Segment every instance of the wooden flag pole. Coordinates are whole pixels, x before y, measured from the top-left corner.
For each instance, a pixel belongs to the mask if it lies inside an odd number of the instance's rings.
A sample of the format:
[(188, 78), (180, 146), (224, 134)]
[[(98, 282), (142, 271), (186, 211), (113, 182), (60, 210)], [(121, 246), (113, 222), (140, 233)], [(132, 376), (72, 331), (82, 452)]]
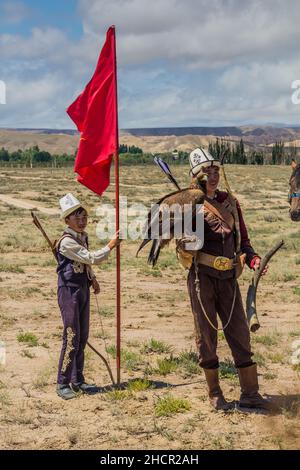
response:
[[(120, 266), (120, 244), (116, 248), (116, 320), (117, 326), (116, 349), (116, 356), (117, 378), (117, 384), (120, 385), (121, 377), (120, 371), (121, 365), (121, 289)], [(119, 207), (119, 142), (118, 119), (118, 105), (117, 82), (117, 76), (116, 41), (116, 36), (114, 33), (114, 43), (115, 75), (115, 83), (116, 97), (115, 101), (116, 105), (116, 144), (115, 163), (115, 184), (116, 214), (116, 231), (118, 231), (120, 227), (119, 220), (120, 222)]]

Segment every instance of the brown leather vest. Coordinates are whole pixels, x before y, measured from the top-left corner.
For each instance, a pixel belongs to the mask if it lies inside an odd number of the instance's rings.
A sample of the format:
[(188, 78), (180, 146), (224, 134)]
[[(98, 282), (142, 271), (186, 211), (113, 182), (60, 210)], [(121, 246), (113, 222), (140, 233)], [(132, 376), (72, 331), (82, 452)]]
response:
[[(216, 256), (223, 256), (229, 258), (234, 258), (235, 252), (234, 218), (231, 213), (232, 208), (227, 200), (221, 203), (214, 200), (207, 199), (208, 203), (217, 209), (220, 214), (225, 216), (221, 218), (212, 212), (209, 208), (204, 206), (204, 244), (201, 251)], [(217, 271), (216, 269), (201, 265), (201, 271), (206, 272), (214, 277), (221, 278), (223, 279), (233, 277), (234, 273), (234, 270), (228, 271)]]

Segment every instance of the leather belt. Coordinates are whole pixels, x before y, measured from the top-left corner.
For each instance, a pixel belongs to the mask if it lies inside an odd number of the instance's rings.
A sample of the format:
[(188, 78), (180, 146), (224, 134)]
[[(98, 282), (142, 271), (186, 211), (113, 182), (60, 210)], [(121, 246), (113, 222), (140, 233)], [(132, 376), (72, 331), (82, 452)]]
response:
[(234, 258), (231, 259), (226, 257), (220, 256), (215, 256), (199, 251), (196, 258), (197, 263), (202, 264), (206, 266), (211, 267), (217, 270), (222, 271), (226, 271), (234, 269), (235, 265), (236, 265), (235, 260)]

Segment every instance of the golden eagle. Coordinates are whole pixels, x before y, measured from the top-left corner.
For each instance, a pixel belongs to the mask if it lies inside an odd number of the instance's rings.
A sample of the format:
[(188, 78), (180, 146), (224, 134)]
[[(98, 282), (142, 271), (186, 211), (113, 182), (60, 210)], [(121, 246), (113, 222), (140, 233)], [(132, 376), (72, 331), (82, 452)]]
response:
[[(150, 210), (147, 217), (147, 222), (145, 230), (145, 237), (140, 245), (136, 255), (151, 241), (152, 243), (148, 259), (148, 263), (155, 267), (161, 249), (168, 245), (171, 240), (174, 239), (174, 232), (176, 220), (176, 214), (172, 208), (175, 205), (181, 209), (183, 214), (185, 204), (186, 205), (191, 205), (192, 210), (191, 212), (192, 222), (194, 222), (197, 208), (197, 205), (203, 204), (205, 197), (205, 190), (204, 181), (200, 181), (195, 178), (190, 187), (173, 192), (161, 198), (156, 204), (154, 211)], [(167, 232), (163, 222), (163, 215), (166, 211), (170, 216)], [(159, 237), (151, 238), (151, 234), (155, 225), (158, 236)], [(182, 234), (180, 238), (184, 238), (184, 233), (182, 228)]]

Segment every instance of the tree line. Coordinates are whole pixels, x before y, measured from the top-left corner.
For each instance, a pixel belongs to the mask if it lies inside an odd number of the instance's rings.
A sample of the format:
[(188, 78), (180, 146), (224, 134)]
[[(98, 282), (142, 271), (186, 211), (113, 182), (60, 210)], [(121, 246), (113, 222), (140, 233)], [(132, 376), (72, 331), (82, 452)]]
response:
[[(234, 164), (249, 164), (253, 165), (274, 164), (289, 164), (292, 159), (297, 159), (297, 148), (294, 146), (286, 146), (283, 141), (278, 141), (274, 143), (272, 147), (255, 148), (246, 150), (245, 145), (242, 138), (239, 142), (232, 143), (222, 139), (217, 138), (214, 142), (210, 142), (208, 147), (211, 154), (218, 158), (225, 153), (225, 163)], [(38, 146), (34, 146), (27, 149), (10, 152), (3, 147), (0, 150), (0, 164), (4, 165), (28, 167), (32, 168), (38, 166), (55, 167), (73, 166), (75, 161), (77, 150), (72, 154), (52, 154), (48, 151), (40, 150)], [(153, 153), (146, 153), (139, 147), (121, 144), (119, 148), (119, 159), (120, 165), (130, 166), (131, 165), (142, 165), (153, 164)], [(160, 154), (167, 163), (178, 164), (188, 164), (189, 152), (177, 151), (176, 149), (172, 152), (165, 152)]]
[(271, 147), (264, 147), (261, 149), (251, 149), (246, 151), (243, 139), (233, 144), (225, 140), (219, 139), (217, 137), (216, 141), (209, 144), (209, 150), (212, 155), (219, 158), (225, 153), (225, 163), (234, 164), (243, 164), (260, 165), (269, 164), (273, 165), (290, 164), (293, 159), (297, 160), (297, 147), (294, 145), (290, 145), (286, 146), (284, 142), (280, 140), (275, 142)]
[(51, 166), (55, 167), (60, 166), (65, 166), (69, 164), (73, 164), (75, 160), (75, 154), (69, 154), (71, 155), (65, 153), (60, 155), (56, 154), (52, 154), (47, 151), (40, 150), (38, 146), (34, 146), (27, 149), (10, 152), (3, 147), (0, 150), (0, 163), (11, 163), (12, 166), (17, 165), (28, 167), (39, 166)]

